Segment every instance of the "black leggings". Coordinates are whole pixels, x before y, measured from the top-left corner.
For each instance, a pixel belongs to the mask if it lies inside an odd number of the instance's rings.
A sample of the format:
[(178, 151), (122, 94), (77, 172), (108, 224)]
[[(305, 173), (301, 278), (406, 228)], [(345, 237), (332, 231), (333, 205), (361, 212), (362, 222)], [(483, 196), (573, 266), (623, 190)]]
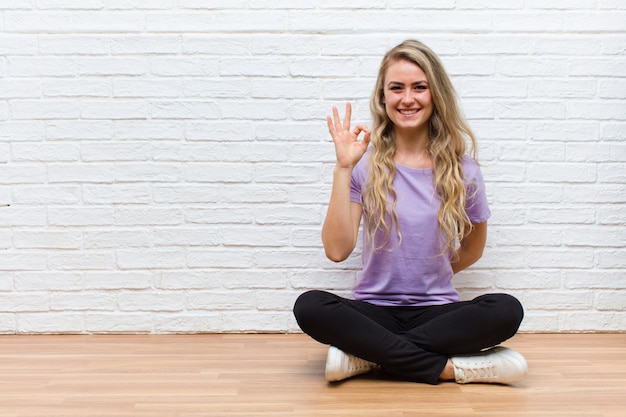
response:
[(385, 371), (407, 380), (436, 384), (449, 358), (453, 355), (474, 353), (486, 348), (495, 346), (516, 334), (523, 317), (523, 307), (517, 299), (507, 294), (490, 294), (481, 296), (469, 301), (422, 307), (383, 307), (366, 302), (347, 299), (325, 291), (313, 290), (300, 295), (293, 308), (296, 320), (303, 331), (319, 342), (333, 346), (363, 359), (379, 364)]

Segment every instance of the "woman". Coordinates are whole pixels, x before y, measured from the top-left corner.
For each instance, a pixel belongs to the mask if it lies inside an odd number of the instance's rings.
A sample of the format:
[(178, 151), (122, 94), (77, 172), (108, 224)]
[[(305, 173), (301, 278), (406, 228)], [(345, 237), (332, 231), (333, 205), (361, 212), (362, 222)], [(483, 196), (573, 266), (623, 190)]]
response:
[(426, 46), (416, 41), (405, 41), (388, 52), (383, 58), (370, 104), (373, 120), (372, 131), (363, 125), (350, 128), (351, 107), (348, 102), (343, 122), (336, 108), (326, 121), (335, 146), (336, 158), (331, 196), (322, 232), (323, 246), (329, 259), (339, 262), (347, 258), (356, 246), (359, 227), (363, 216), (363, 269), (353, 291), (354, 299), (348, 299), (323, 291), (313, 290), (300, 295), (294, 307), (294, 314), (302, 330), (321, 343), (330, 345), (326, 366), (326, 380), (339, 381), (377, 368), (404, 379), (432, 384), (440, 381), (509, 383), (524, 378), (528, 364), (518, 352), (497, 345), (516, 334), (523, 317), (523, 309), (518, 300), (506, 294), (488, 294), (463, 303), (451, 283), (452, 275), (471, 265), (481, 257), (486, 240), (488, 209), (483, 180), (477, 163), (466, 154), (466, 141), (474, 152), (476, 139), (460, 113), (453, 87), (438, 57)]

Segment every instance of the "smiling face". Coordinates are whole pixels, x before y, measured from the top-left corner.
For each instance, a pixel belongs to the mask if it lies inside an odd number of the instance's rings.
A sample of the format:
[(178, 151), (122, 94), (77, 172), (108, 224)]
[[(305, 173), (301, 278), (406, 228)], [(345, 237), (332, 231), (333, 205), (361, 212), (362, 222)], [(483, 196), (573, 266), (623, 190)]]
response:
[(400, 59), (390, 63), (385, 72), (383, 91), (385, 110), (387, 115), (393, 124), (396, 134), (407, 135), (416, 135), (428, 133), (428, 122), (433, 112), (433, 105), (430, 88), (426, 74), (418, 65), (411, 61)]

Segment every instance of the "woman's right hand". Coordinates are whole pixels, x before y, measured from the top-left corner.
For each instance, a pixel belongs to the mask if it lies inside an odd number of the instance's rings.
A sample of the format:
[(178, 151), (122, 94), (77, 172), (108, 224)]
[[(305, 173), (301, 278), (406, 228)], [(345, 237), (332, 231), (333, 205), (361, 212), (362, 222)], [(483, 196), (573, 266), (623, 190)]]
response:
[[(346, 103), (346, 114), (342, 123), (337, 108), (333, 107), (333, 115), (327, 117), (328, 128), (335, 146), (337, 161), (337, 167), (342, 168), (353, 168), (365, 153), (369, 145), (371, 132), (365, 125), (359, 124), (352, 131), (350, 127), (351, 111), (351, 103)], [(361, 142), (359, 142), (358, 138), (361, 133), (365, 133)]]

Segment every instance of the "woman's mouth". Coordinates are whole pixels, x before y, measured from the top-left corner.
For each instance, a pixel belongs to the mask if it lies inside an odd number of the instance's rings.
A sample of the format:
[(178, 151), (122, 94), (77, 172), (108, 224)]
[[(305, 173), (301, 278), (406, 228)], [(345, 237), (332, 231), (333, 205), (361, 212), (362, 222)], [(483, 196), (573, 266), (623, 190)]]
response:
[(406, 115), (411, 115), (416, 113), (420, 110), (416, 109), (400, 109), (398, 110), (401, 114)]

